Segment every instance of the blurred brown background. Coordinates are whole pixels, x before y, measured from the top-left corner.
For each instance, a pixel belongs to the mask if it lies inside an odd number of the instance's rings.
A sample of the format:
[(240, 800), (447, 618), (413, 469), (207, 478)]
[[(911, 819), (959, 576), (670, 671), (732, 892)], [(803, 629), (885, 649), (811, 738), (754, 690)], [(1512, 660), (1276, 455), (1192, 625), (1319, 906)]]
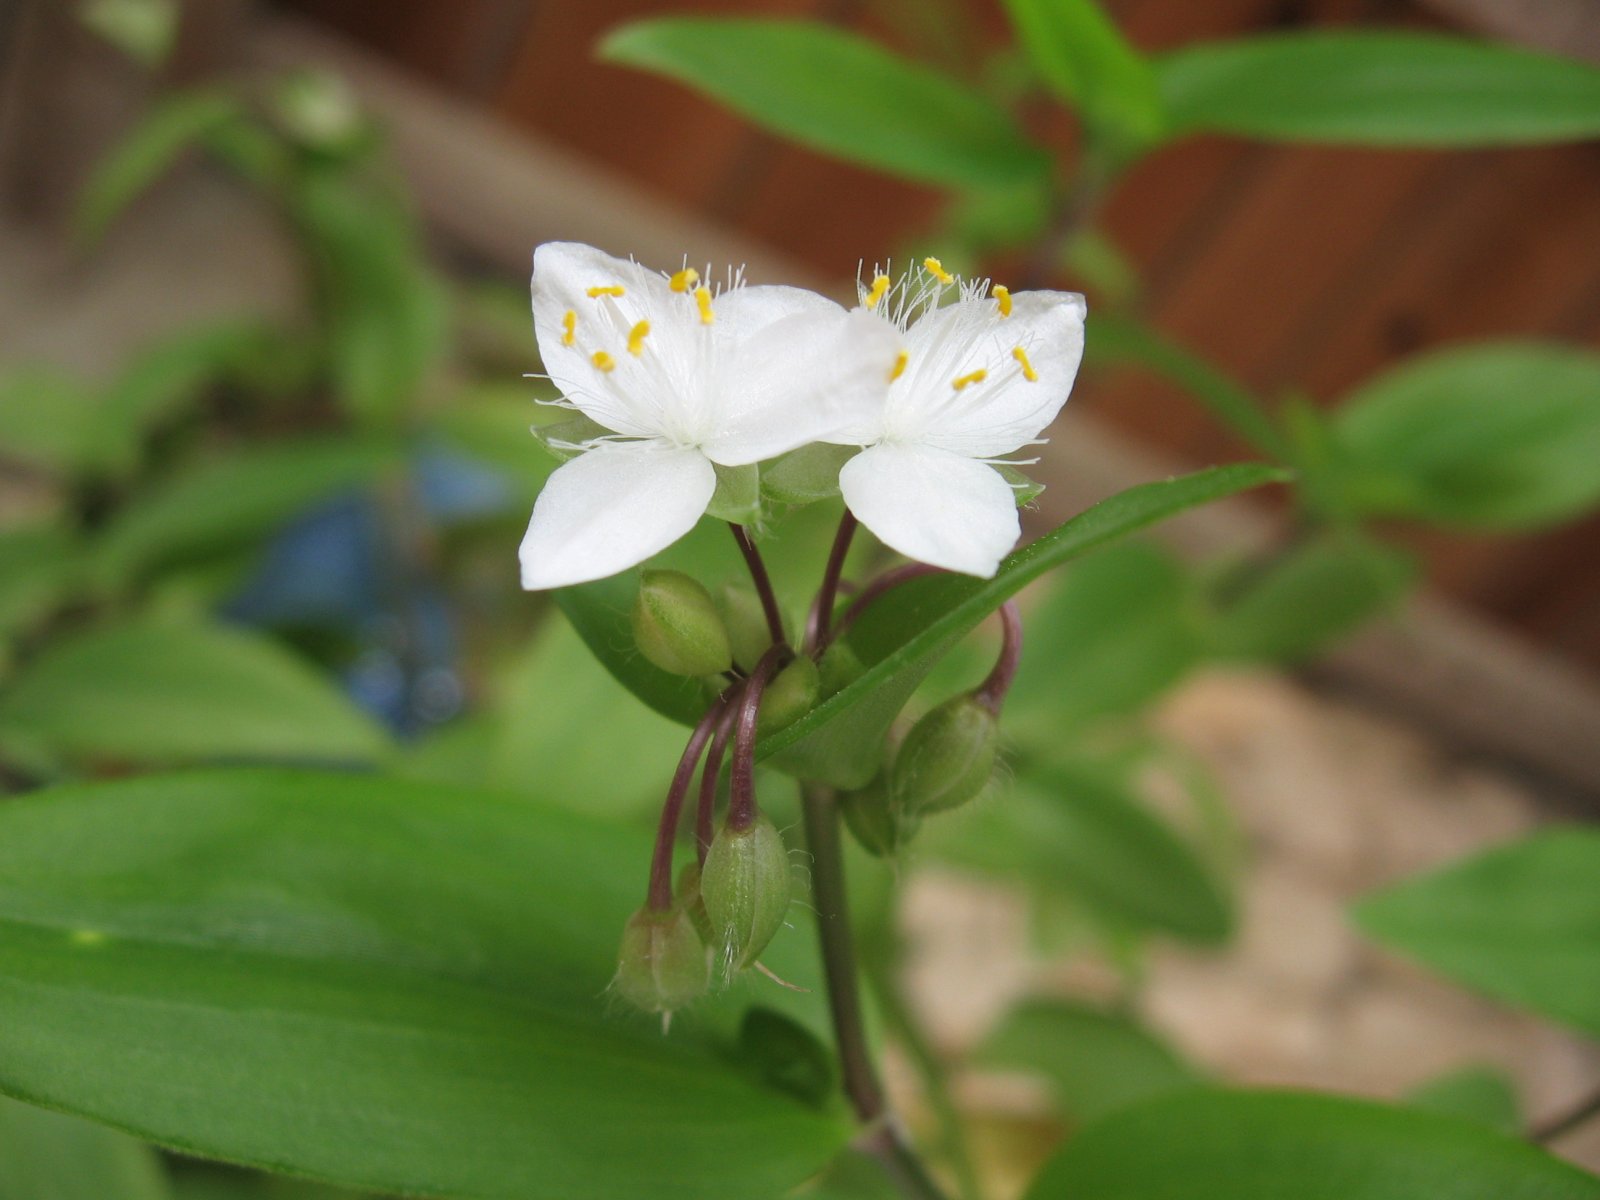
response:
[[(1135, 170), (1106, 204), (1108, 230), (1142, 273), (1147, 313), (1157, 326), (1269, 396), (1299, 388), (1326, 403), (1408, 353), (1465, 338), (1540, 336), (1600, 342), (1600, 146), (1454, 153), (1275, 147), (1210, 137), (1163, 151)], [(671, 10), (820, 17), (857, 27), (905, 51), (973, 76), (985, 54), (1005, 42), (1003, 18), (994, 0), (714, 0), (671, 6), (639, 0), (553, 1), (285, 0), (287, 7), (332, 25), (442, 88), (490, 109), (518, 127), (602, 162), (653, 192), (840, 277), (911, 242), (938, 210), (935, 193), (826, 159), (772, 138), (673, 83), (595, 62), (593, 49), (601, 34), (626, 19)], [(1600, 10), (1588, 2), (1345, 0), (1111, 0), (1107, 8), (1140, 46), (1155, 50), (1252, 30), (1352, 23), (1461, 29), (1594, 57), (1600, 46)], [(1600, 518), (1552, 532), (1517, 538), (1414, 536), (1444, 590), (1528, 632), (1559, 654), (1600, 668)], [(1195, 463), (1225, 460), (1244, 452), (1196, 406), (1159, 382), (1129, 376), (1080, 394), (1102, 419)], [(1072, 130), (1039, 114), (1042, 135), (1068, 150)]]

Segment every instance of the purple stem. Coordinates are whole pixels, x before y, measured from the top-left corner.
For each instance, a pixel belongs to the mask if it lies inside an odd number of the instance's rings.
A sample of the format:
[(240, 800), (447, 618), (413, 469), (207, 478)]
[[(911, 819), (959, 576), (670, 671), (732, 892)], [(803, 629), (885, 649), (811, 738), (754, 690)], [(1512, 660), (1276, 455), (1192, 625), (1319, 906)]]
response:
[(761, 601), (772, 644), (777, 647), (786, 645), (781, 615), (771, 581), (760, 554), (742, 525), (730, 524), (733, 535), (745, 559)]
[(808, 616), (804, 645), (808, 653), (814, 653), (826, 644), (845, 560), (858, 523), (848, 508), (843, 515), (829, 556), (820, 588)]
[(1002, 642), (999, 655), (990, 674), (974, 693), (974, 698), (997, 717), (1015, 677), (1019, 665), (1022, 645), (1022, 623), (1015, 601), (1006, 601), (999, 610), (1002, 626)]
[(670, 911), (673, 900), (671, 868), (678, 824), (684, 801), (702, 750), (728, 705), (730, 697), (725, 692), (709, 709), (694, 728), (682, 754), (662, 809), (651, 867), (647, 896), (647, 907), (654, 912)]
[(757, 813), (753, 773), (754, 749), (760, 704), (765, 687), (788, 652), (784, 647), (774, 645), (765, 652), (747, 682), (739, 700), (730, 777), (730, 799), (727, 814), (727, 826), (734, 831), (744, 831), (754, 823)]
[(733, 728), (735, 715), (739, 710), (738, 697), (742, 695), (742, 682), (739, 691), (725, 707), (716, 725), (715, 734), (706, 756), (701, 775), (696, 822), (697, 861), (703, 867), (714, 833), (714, 808), (720, 769)]
[(888, 591), (913, 579), (928, 575), (944, 573), (944, 569), (920, 563), (909, 563), (889, 570), (873, 579), (863, 587), (829, 633), (819, 641), (815, 651), (819, 654), (835, 641), (842, 637), (871, 604)]

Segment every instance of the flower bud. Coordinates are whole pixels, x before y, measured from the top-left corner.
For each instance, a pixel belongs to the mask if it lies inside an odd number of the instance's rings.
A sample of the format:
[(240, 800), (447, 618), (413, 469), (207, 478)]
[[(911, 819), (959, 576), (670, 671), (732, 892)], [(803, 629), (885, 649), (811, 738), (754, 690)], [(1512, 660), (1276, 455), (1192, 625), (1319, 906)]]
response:
[(644, 572), (632, 616), (633, 633), (640, 650), (651, 663), (672, 674), (693, 676), (714, 675), (727, 670), (733, 662), (728, 633), (710, 595), (700, 583), (679, 571), (652, 570)]
[(916, 723), (901, 745), (889, 774), (890, 798), (907, 813), (916, 816), (948, 810), (970, 801), (981, 792), (992, 774), (998, 752), (998, 723), (994, 714), (971, 694), (954, 697), (931, 710)]
[(788, 726), (806, 714), (817, 703), (820, 687), (818, 667), (812, 659), (802, 654), (777, 674), (766, 687), (762, 695), (757, 727), (760, 734), (770, 734)]
[(704, 995), (709, 986), (709, 966), (705, 945), (681, 905), (662, 913), (643, 907), (630, 917), (625, 926), (614, 987), (630, 1003), (643, 1011), (669, 1013)]
[(885, 780), (882, 776), (859, 791), (841, 793), (839, 799), (840, 810), (846, 824), (857, 841), (865, 850), (877, 857), (893, 857), (910, 840), (920, 823), (920, 818), (905, 813), (900, 805), (893, 800)]
[(755, 962), (782, 925), (792, 896), (787, 851), (777, 830), (766, 816), (758, 816), (748, 829), (736, 830), (724, 824), (713, 841), (704, 864), (700, 890), (715, 938), (730, 971), (743, 969)]
[(828, 646), (821, 657), (819, 665), (820, 679), (820, 698), (826, 700), (856, 681), (865, 671), (865, 667), (858, 656), (846, 642), (838, 641)]
[(761, 602), (754, 590), (744, 585), (725, 584), (718, 594), (717, 605), (724, 621), (731, 648), (733, 661), (738, 668), (747, 673), (752, 672), (762, 656), (773, 642)]

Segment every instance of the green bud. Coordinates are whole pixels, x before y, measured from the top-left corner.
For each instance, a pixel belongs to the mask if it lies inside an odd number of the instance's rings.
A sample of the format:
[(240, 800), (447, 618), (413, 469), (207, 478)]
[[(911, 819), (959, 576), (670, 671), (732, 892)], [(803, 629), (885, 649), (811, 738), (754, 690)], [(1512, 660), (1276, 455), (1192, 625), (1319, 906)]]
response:
[(778, 831), (766, 816), (759, 816), (749, 828), (738, 832), (724, 824), (712, 842), (702, 873), (701, 892), (715, 937), (712, 945), (720, 946), (730, 971), (741, 970), (755, 962), (782, 925), (790, 903), (791, 885), (787, 852)]
[(671, 674), (691, 676), (715, 675), (727, 670), (733, 662), (728, 633), (709, 593), (699, 582), (678, 571), (652, 570), (644, 572), (632, 616), (633, 633), (640, 650), (649, 661)]
[(839, 641), (829, 645), (824, 652), (819, 663), (821, 700), (830, 698), (858, 679), (865, 671), (865, 667), (858, 656), (846, 642)]
[(702, 940), (708, 945), (714, 942), (714, 935), (701, 892), (701, 871), (698, 862), (688, 861), (680, 870), (675, 883), (674, 894), (678, 905), (684, 909)]
[(840, 811), (848, 828), (861, 846), (876, 857), (893, 857), (911, 839), (920, 823), (920, 818), (907, 814), (891, 797), (885, 779), (881, 776), (872, 783), (859, 791), (841, 793), (839, 800)]
[(905, 812), (917, 816), (955, 808), (978, 796), (991, 777), (998, 753), (998, 723), (994, 714), (970, 694), (954, 697), (928, 712), (912, 729), (901, 746), (890, 771), (890, 796)]
[(702, 996), (709, 988), (709, 965), (704, 943), (683, 908), (676, 906), (664, 913), (642, 908), (630, 917), (625, 926), (614, 987), (630, 1003), (643, 1011), (669, 1013)]
[(723, 586), (718, 595), (717, 604), (723, 618), (731, 647), (733, 662), (744, 672), (751, 673), (772, 642), (760, 599), (751, 587), (731, 583)]
[(764, 689), (758, 719), (758, 733), (769, 734), (786, 727), (807, 713), (817, 702), (820, 689), (819, 673), (816, 663), (803, 654), (777, 674)]

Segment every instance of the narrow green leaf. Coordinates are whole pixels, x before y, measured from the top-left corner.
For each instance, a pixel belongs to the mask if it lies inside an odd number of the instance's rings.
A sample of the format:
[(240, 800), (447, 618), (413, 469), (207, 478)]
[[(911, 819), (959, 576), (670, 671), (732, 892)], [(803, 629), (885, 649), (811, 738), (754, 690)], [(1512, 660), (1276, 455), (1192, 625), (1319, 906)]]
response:
[(169, 477), (163, 484), (123, 509), (102, 535), (94, 552), (94, 574), (104, 587), (118, 587), (156, 567), (250, 544), (268, 535), (317, 502), (373, 479), (382, 469), (399, 461), (396, 448), (375, 442), (310, 437), (243, 450), (196, 464)]
[(54, 367), (35, 365), (12, 369), (0, 378), (0, 461), (19, 462), (67, 475), (89, 474), (95, 461), (94, 447), (100, 436), (96, 425), (99, 395), (84, 382)]
[(1351, 530), (1329, 530), (1290, 548), (1224, 602), (1212, 628), (1213, 653), (1231, 659), (1294, 662), (1308, 658), (1370, 619), (1394, 606), (1417, 580), (1416, 560), (1406, 553)]
[(1453, 1118), (1340, 1097), (1286, 1092), (1234, 1092), (1198, 1089), (1150, 1100), (1090, 1126), (1049, 1163), (1026, 1195), (1028, 1200), (1194, 1200), (1199, 1196), (1235, 1200), (1357, 1200), (1593, 1200), (1600, 1195), (1600, 1180), (1522, 1141)]
[(1417, 1108), (1477, 1121), (1508, 1134), (1517, 1134), (1523, 1127), (1523, 1117), (1514, 1082), (1504, 1071), (1493, 1067), (1471, 1066), (1439, 1076), (1412, 1090), (1407, 1097), (1408, 1102)]
[(1581, 62), (1508, 46), (1430, 33), (1317, 30), (1190, 46), (1157, 61), (1160, 89), (1175, 132), (1221, 132), (1271, 140), (1318, 141), (1366, 145), (1464, 147), (1552, 142), (1600, 137), (1600, 70)]
[(1165, 121), (1156, 77), (1150, 63), (1126, 41), (1095, 0), (1005, 0), (1005, 6), (1021, 43), (1040, 75), (1061, 100), (1078, 109), (1091, 129), (1112, 143), (1112, 152), (1121, 158), (1140, 152), (1160, 139)]
[(173, 1200), (359, 1200), (360, 1194), (322, 1184), (220, 1165), (215, 1163), (183, 1160), (171, 1166)]
[(364, 762), (380, 757), (388, 747), (387, 735), (337, 690), (331, 681), (271, 641), (257, 634), (215, 625), (171, 625), (142, 622), (89, 632), (58, 641), (18, 673), (0, 697), (0, 742), (15, 739), (77, 760), (141, 763), (229, 759), (288, 759)]
[(1265, 466), (1247, 464), (1215, 468), (1164, 482), (1139, 485), (1097, 504), (1009, 556), (992, 580), (946, 575), (917, 580), (896, 589), (865, 615), (852, 632), (849, 642), (869, 668), (863, 676), (786, 729), (764, 740), (757, 751), (788, 772), (848, 787), (862, 786), (877, 771), (881, 741), (890, 724), (936, 661), (1009, 598), (1051, 569), (1190, 507), (1284, 478), (1282, 473)]
[(1046, 1077), (1061, 1113), (1075, 1123), (1086, 1122), (1150, 1097), (1196, 1084), (1202, 1076), (1165, 1043), (1132, 1020), (1071, 1001), (1039, 998), (1024, 1001), (1008, 1013), (975, 1053), (977, 1064), (1023, 1070)]
[(1367, 934), (1472, 988), (1493, 997), (1531, 1009), (1600, 1038), (1600, 830), (1573, 828), (1542, 832), (1364, 898), (1354, 909), (1355, 919)]
[(194, 90), (174, 94), (154, 107), (107, 159), (102, 161), (79, 197), (75, 221), (79, 237), (89, 241), (99, 239), (119, 214), (173, 165), (180, 156), (214, 130), (241, 118), (243, 111), (239, 98), (224, 91)]
[(26, 628), (46, 615), (64, 598), (76, 571), (81, 567), (75, 538), (59, 524), (47, 521), (0, 531), (0, 639)]
[(663, 1037), (659, 1021), (622, 1011), (604, 995), (622, 922), (641, 901), (649, 837), (507, 797), (358, 776), (260, 770), (194, 773), (43, 793), (0, 806), (0, 1007), (0, 1089), (107, 1121), (179, 1150), (378, 1192), (507, 1200), (539, 1196), (647, 1196), (668, 1200), (781, 1195), (820, 1168), (850, 1135), (847, 1120), (757, 1083), (691, 1009)]
[(1372, 514), (1407, 516), (1468, 528), (1534, 528), (1578, 516), (1600, 501), (1600, 353), (1550, 343), (1508, 342), (1468, 346), (1421, 356), (1367, 384), (1340, 405), (1333, 432), (1356, 477), (1352, 501)]
[(1008, 116), (982, 96), (934, 70), (900, 59), (857, 35), (809, 21), (675, 17), (633, 22), (610, 33), (599, 46), (601, 59), (654, 71), (706, 93), (756, 123), (818, 150), (912, 179), (950, 186), (988, 186), (1042, 177), (1050, 169), (1047, 153), (1028, 141)]
[(0, 1200), (170, 1200), (171, 1195), (160, 1158), (152, 1149), (126, 1134), (76, 1118), (0, 1097)]

